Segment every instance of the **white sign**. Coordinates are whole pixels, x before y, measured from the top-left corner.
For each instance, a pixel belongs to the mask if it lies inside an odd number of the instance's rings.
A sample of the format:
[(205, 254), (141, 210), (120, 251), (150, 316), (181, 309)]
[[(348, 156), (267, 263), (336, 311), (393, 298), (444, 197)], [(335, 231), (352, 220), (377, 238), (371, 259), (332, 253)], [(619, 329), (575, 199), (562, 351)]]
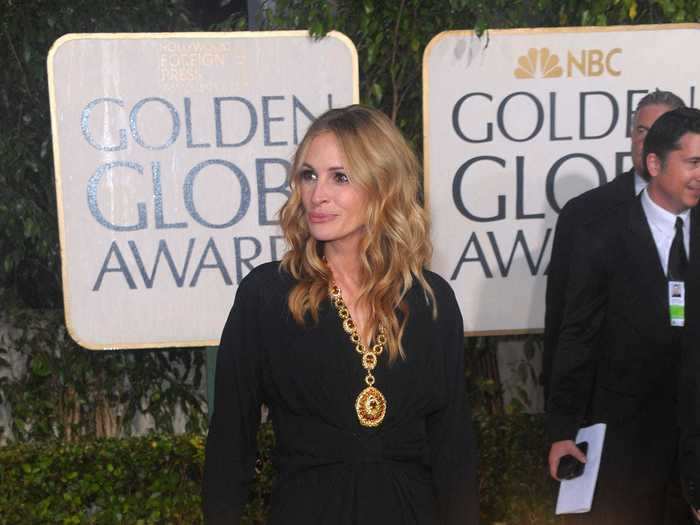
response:
[(633, 110), (645, 93), (656, 88), (674, 91), (690, 105), (696, 106), (696, 88), (700, 73), (700, 62), (687, 57), (700, 43), (700, 24), (683, 25), (576, 28), (490, 31), (479, 39), (472, 31), (448, 31), (435, 37), (424, 53), (424, 105), (426, 194), (433, 221), (434, 256), (432, 268), (450, 281), (456, 292), (468, 333), (516, 333), (543, 329), (546, 276), (557, 213), (570, 198), (605, 182), (631, 166), (629, 130)]
[(65, 35), (55, 43), (48, 56), (48, 65), (66, 323), (72, 338), (89, 349), (216, 345), (239, 282), (252, 267), (281, 256), (285, 249), (277, 222), (277, 211), (287, 197), (286, 174), (293, 151), (313, 119), (330, 108), (358, 102), (358, 72), (356, 48), (344, 35), (335, 32), (320, 40), (311, 39), (305, 31), (289, 32)]

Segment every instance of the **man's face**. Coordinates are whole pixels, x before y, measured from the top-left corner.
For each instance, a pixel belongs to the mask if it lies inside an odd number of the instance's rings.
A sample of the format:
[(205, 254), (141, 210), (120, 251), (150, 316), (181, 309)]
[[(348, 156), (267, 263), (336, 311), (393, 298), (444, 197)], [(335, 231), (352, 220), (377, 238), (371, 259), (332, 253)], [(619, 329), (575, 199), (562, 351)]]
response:
[(662, 104), (651, 104), (643, 107), (635, 113), (631, 135), (631, 152), (633, 165), (636, 173), (642, 175), (644, 170), (644, 166), (642, 160), (644, 139), (647, 133), (656, 120), (663, 114), (671, 110), (669, 106)]
[(678, 214), (697, 205), (700, 200), (700, 133), (687, 133), (679, 140), (680, 149), (669, 152), (664, 162), (655, 154), (648, 154), (647, 159), (647, 167), (651, 176), (649, 187), (649, 194), (654, 202), (671, 213)]

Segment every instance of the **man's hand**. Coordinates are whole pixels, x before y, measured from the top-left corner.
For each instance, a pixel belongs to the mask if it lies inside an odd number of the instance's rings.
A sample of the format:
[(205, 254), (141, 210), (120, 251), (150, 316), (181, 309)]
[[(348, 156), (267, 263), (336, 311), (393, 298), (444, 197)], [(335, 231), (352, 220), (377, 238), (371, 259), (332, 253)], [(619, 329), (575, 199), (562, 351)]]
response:
[(696, 509), (691, 506), (692, 513), (695, 521), (695, 523), (700, 523), (700, 510), (698, 509)]
[(564, 440), (562, 441), (554, 442), (551, 446), (548, 459), (550, 474), (553, 479), (560, 481), (556, 474), (560, 460), (563, 456), (572, 455), (581, 462), (586, 463), (586, 457), (576, 445), (573, 440)]

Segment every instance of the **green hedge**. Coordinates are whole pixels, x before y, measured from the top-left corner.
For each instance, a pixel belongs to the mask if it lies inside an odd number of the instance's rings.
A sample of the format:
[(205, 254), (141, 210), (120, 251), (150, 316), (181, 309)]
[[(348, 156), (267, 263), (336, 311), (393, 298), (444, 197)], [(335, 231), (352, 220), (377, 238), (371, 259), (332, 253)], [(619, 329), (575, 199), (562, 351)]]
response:
[(3, 525), (64, 524), (189, 524), (201, 523), (199, 489), (203, 456), (203, 440), (201, 436), (169, 436), (162, 435), (140, 438), (94, 440), (77, 444), (51, 443), (11, 445), (0, 449), (0, 521)]
[[(200, 435), (155, 435), (137, 438), (93, 440), (75, 444), (49, 443), (12, 445), (0, 448), (0, 525), (64, 524), (180, 524), (195, 525), (201, 523), (200, 498), (204, 438)], [(522, 415), (477, 417), (477, 425), (481, 443), (481, 498), (482, 522), (519, 525), (552, 523), (554, 484), (548, 482), (544, 462), (544, 442), (541, 417)], [(259, 432), (261, 454), (257, 467), (258, 473), (244, 523), (251, 525), (264, 523), (266, 505), (272, 484), (273, 472), (269, 459), (274, 438), (268, 423)]]

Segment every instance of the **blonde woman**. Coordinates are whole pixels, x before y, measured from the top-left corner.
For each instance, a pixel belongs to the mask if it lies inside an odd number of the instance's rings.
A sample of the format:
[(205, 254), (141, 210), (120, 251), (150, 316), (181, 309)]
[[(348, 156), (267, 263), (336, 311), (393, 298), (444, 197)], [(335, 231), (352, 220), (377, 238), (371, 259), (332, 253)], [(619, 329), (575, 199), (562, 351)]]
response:
[(205, 520), (209, 524), (238, 524), (254, 473), (261, 404), (268, 405), (276, 437), (275, 463), (279, 471), (271, 501), (269, 524), (388, 525), (474, 524), (478, 522), (475, 439), (464, 384), (462, 319), (452, 290), (443, 279), (425, 269), (431, 254), (427, 217), (418, 201), (419, 167), (415, 156), (391, 121), (378, 111), (357, 105), (328, 111), (312, 124), (296, 153), (290, 175), (291, 196), (281, 211), (281, 225), (290, 249), (281, 262), (256, 267), (241, 283), (221, 339), (216, 374), (215, 405), (207, 442), (203, 492)]

